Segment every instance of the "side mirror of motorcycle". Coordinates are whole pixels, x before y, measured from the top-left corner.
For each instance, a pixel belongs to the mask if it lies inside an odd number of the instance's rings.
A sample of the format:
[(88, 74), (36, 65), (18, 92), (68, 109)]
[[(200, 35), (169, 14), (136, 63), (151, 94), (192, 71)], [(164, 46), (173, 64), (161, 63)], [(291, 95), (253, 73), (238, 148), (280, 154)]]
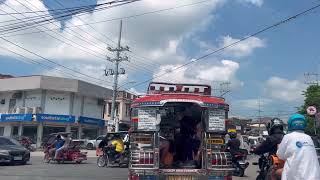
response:
[(258, 162), (253, 162), (252, 165), (258, 165)]

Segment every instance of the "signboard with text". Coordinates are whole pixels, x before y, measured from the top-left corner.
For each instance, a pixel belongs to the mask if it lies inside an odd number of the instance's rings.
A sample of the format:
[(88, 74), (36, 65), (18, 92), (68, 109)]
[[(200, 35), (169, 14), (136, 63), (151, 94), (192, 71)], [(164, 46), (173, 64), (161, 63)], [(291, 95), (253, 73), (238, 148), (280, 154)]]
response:
[(156, 130), (157, 114), (156, 109), (152, 108), (143, 108), (138, 110), (138, 120), (139, 118), (138, 125), (138, 129), (141, 130)]
[(79, 120), (78, 122), (82, 124), (85, 124), (98, 126), (103, 127), (105, 125), (105, 121), (101, 119), (92, 118), (88, 117), (81, 116), (80, 115)]
[(3, 122), (15, 122), (28, 121), (32, 121), (32, 114), (1, 114), (1, 116), (0, 121)]
[(67, 115), (61, 115), (45, 114), (37, 114), (36, 116), (36, 120), (40, 122), (53, 122), (70, 123), (74, 123), (75, 121), (75, 116)]
[(208, 126), (208, 130), (211, 131), (224, 131), (226, 130), (225, 123), (225, 111), (221, 110), (211, 110), (209, 111)]

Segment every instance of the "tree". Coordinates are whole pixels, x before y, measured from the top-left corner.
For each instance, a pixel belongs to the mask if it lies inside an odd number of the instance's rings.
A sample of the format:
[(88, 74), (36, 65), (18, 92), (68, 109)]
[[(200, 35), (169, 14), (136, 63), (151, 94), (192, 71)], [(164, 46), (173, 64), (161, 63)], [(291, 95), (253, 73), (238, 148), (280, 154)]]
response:
[[(319, 113), (320, 107), (320, 86), (318, 85), (312, 85), (307, 88), (307, 89), (303, 94), (305, 97), (304, 105), (301, 108), (300, 113), (304, 115), (305, 115), (306, 118), (308, 123), (307, 126), (306, 133), (311, 134), (309, 135), (314, 135), (314, 117), (312, 117), (308, 116), (306, 111), (307, 107), (311, 106), (315, 106)], [(319, 123), (318, 121), (318, 126), (317, 131), (319, 135), (320, 132)]]

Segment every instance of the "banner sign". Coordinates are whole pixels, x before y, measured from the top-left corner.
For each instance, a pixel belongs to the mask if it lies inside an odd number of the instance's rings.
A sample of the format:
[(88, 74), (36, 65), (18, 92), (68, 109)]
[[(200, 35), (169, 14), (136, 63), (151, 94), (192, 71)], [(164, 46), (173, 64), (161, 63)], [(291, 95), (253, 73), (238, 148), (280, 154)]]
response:
[(221, 110), (211, 110), (209, 111), (208, 126), (208, 130), (211, 131), (225, 131), (225, 111)]
[(156, 130), (157, 114), (156, 109), (152, 108), (143, 108), (138, 110), (138, 129), (141, 130)]
[(3, 122), (15, 122), (28, 121), (32, 121), (32, 114), (1, 114), (1, 118), (0, 121)]
[(37, 121), (42, 122), (53, 122), (70, 123), (74, 123), (75, 121), (75, 116), (67, 115), (61, 115), (45, 114), (37, 114), (36, 117)]
[(101, 119), (92, 118), (81, 116), (80, 115), (79, 120), (78, 122), (82, 124), (94, 125), (102, 127), (105, 126), (105, 121)]

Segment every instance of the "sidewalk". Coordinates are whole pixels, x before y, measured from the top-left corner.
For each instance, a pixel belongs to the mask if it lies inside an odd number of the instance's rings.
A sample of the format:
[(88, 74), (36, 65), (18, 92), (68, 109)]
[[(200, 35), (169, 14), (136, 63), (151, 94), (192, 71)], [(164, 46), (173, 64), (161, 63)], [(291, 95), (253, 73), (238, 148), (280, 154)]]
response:
[[(96, 157), (96, 151), (94, 150), (80, 150), (83, 152), (87, 152), (88, 153), (87, 156), (88, 158), (91, 157), (89, 158)], [(34, 151), (36, 152), (31, 152), (31, 156), (34, 157), (43, 157), (44, 155), (43, 151)]]

